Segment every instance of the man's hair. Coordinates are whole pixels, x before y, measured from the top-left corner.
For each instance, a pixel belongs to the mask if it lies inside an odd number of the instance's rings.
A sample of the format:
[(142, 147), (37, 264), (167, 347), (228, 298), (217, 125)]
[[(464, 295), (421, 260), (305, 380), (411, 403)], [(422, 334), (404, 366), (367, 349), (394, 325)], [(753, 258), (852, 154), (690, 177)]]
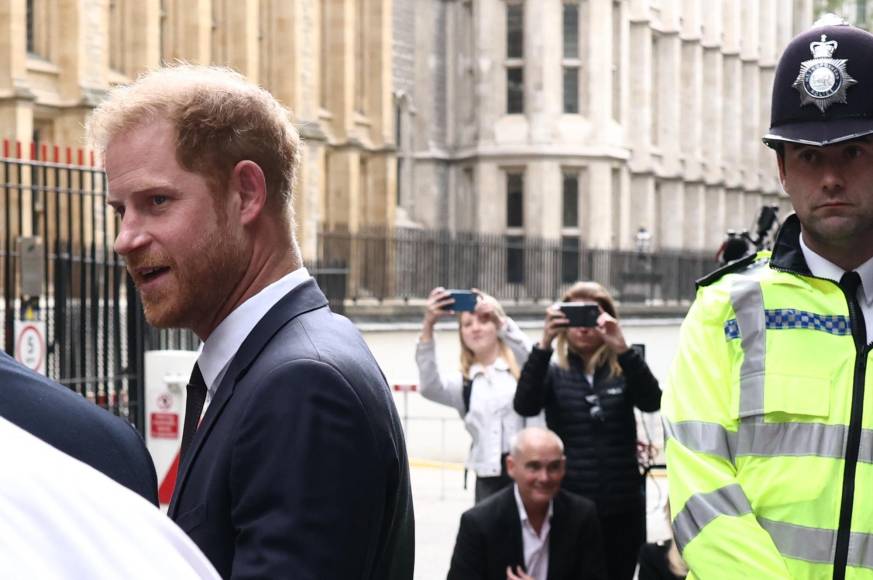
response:
[(521, 449), (529, 435), (535, 432), (550, 436), (558, 446), (562, 454), (564, 453), (564, 445), (562, 440), (555, 432), (543, 427), (528, 427), (512, 435), (510, 439), (510, 453), (514, 458), (518, 458), (521, 452)]
[(291, 220), (293, 208), (293, 191), (299, 159), (300, 138), (290, 119), (290, 113), (267, 91), (250, 82), (240, 74), (228, 68), (179, 64), (145, 73), (132, 84), (113, 89), (107, 98), (95, 109), (87, 123), (89, 144), (102, 153), (112, 139), (140, 125), (163, 119), (167, 120), (175, 127), (176, 159), (183, 168), (203, 175), (217, 192), (226, 189), (233, 167), (241, 160), (250, 160), (257, 164), (265, 175), (268, 205), (276, 209), (282, 218)]

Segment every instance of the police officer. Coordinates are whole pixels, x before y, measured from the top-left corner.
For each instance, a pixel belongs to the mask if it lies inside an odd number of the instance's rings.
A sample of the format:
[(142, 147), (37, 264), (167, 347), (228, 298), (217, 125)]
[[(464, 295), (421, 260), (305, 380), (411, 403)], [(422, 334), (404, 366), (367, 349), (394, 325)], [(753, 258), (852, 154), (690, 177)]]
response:
[(670, 373), (662, 411), (668, 438), (666, 449), (674, 533), (695, 578), (873, 578), (873, 371), (867, 337), (873, 335), (873, 134), (873, 34), (830, 19), (795, 37), (780, 58), (774, 79), (770, 130), (763, 141), (775, 151), (780, 179), (796, 211), (783, 223), (772, 251), (749, 256), (699, 281), (698, 296), (682, 327), (679, 350)]

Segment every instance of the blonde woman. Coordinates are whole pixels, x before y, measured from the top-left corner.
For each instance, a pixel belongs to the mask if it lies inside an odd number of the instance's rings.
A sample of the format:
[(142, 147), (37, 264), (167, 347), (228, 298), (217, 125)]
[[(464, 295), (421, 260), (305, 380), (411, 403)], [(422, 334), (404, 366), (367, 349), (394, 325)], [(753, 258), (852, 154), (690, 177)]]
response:
[[(640, 547), (645, 541), (645, 508), (637, 459), (637, 439), (634, 407), (652, 413), (660, 408), (661, 390), (645, 361), (626, 343), (612, 298), (602, 286), (593, 282), (576, 282), (562, 297), (561, 302), (596, 304), (600, 312), (594, 327), (568, 327), (570, 321), (556, 304), (547, 309), (542, 340), (533, 349), (521, 373), (514, 403), (515, 410), (526, 417), (545, 411), (546, 424), (564, 441), (567, 464), (563, 488), (593, 500), (596, 504), (604, 541), (605, 553), (610, 580), (630, 580), (633, 576)], [(553, 361), (552, 341), (556, 342)]]
[[(457, 313), (450, 309), (454, 299), (445, 288), (439, 287), (430, 292), (416, 353), (416, 360), (419, 370), (420, 393), (427, 399), (455, 408), (461, 416), (472, 439), (472, 445), (465, 465), (476, 474), (475, 498), (477, 503), (512, 482), (506, 473), (505, 458), (509, 452), (511, 437), (526, 426), (545, 424), (542, 417), (527, 420), (513, 411), (513, 400), (521, 366), (527, 359), (533, 343), (504, 312), (501, 305), (492, 297), (475, 289), (476, 303), (474, 311)], [(433, 327), (439, 319), (457, 315), (461, 350), (459, 368), (441, 370), (437, 364)]]

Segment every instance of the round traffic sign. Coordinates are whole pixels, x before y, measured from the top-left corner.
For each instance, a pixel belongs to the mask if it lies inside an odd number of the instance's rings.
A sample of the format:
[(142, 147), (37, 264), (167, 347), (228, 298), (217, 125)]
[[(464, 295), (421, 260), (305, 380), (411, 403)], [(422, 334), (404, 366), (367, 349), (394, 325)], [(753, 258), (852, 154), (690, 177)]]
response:
[(20, 328), (16, 342), (16, 359), (30, 369), (36, 371), (41, 371), (44, 360), (46, 348), (44, 336), (40, 328), (33, 324), (25, 324)]

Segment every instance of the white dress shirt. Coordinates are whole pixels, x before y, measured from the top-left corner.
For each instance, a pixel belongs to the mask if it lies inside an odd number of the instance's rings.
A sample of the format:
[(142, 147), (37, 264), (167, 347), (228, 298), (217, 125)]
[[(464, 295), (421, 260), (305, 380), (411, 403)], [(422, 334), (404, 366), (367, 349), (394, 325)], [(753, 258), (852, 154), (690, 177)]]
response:
[[(862, 264), (854, 270), (859, 274), (861, 281), (857, 297), (864, 317), (868, 342), (873, 341), (873, 257)], [(845, 270), (834, 264), (810, 249), (805, 243), (801, 234), (800, 243), (802, 252), (811, 273), (816, 277), (830, 279), (839, 282)]]
[(550, 501), (547, 514), (538, 535), (535, 531), (528, 518), (517, 484), (513, 484), (514, 494), (517, 505), (521, 523), (523, 545), (524, 561), (527, 574), (536, 580), (547, 580), (549, 565), (549, 547), (550, 525), (553, 514), (553, 501)]
[(114, 580), (120, 578), (137, 580), (166, 579), (218, 579), (219, 575), (198, 548), (172, 520), (140, 496), (84, 463), (60, 451), (6, 420), (0, 418), (0, 507), (0, 577), (6, 578)]
[(277, 302), (289, 292), (311, 278), (306, 268), (301, 267), (269, 285), (237, 307), (217, 326), (201, 347), (197, 361), (207, 387), (207, 394), (203, 414), (213, 398), (230, 363), (241, 345), (257, 324)]

